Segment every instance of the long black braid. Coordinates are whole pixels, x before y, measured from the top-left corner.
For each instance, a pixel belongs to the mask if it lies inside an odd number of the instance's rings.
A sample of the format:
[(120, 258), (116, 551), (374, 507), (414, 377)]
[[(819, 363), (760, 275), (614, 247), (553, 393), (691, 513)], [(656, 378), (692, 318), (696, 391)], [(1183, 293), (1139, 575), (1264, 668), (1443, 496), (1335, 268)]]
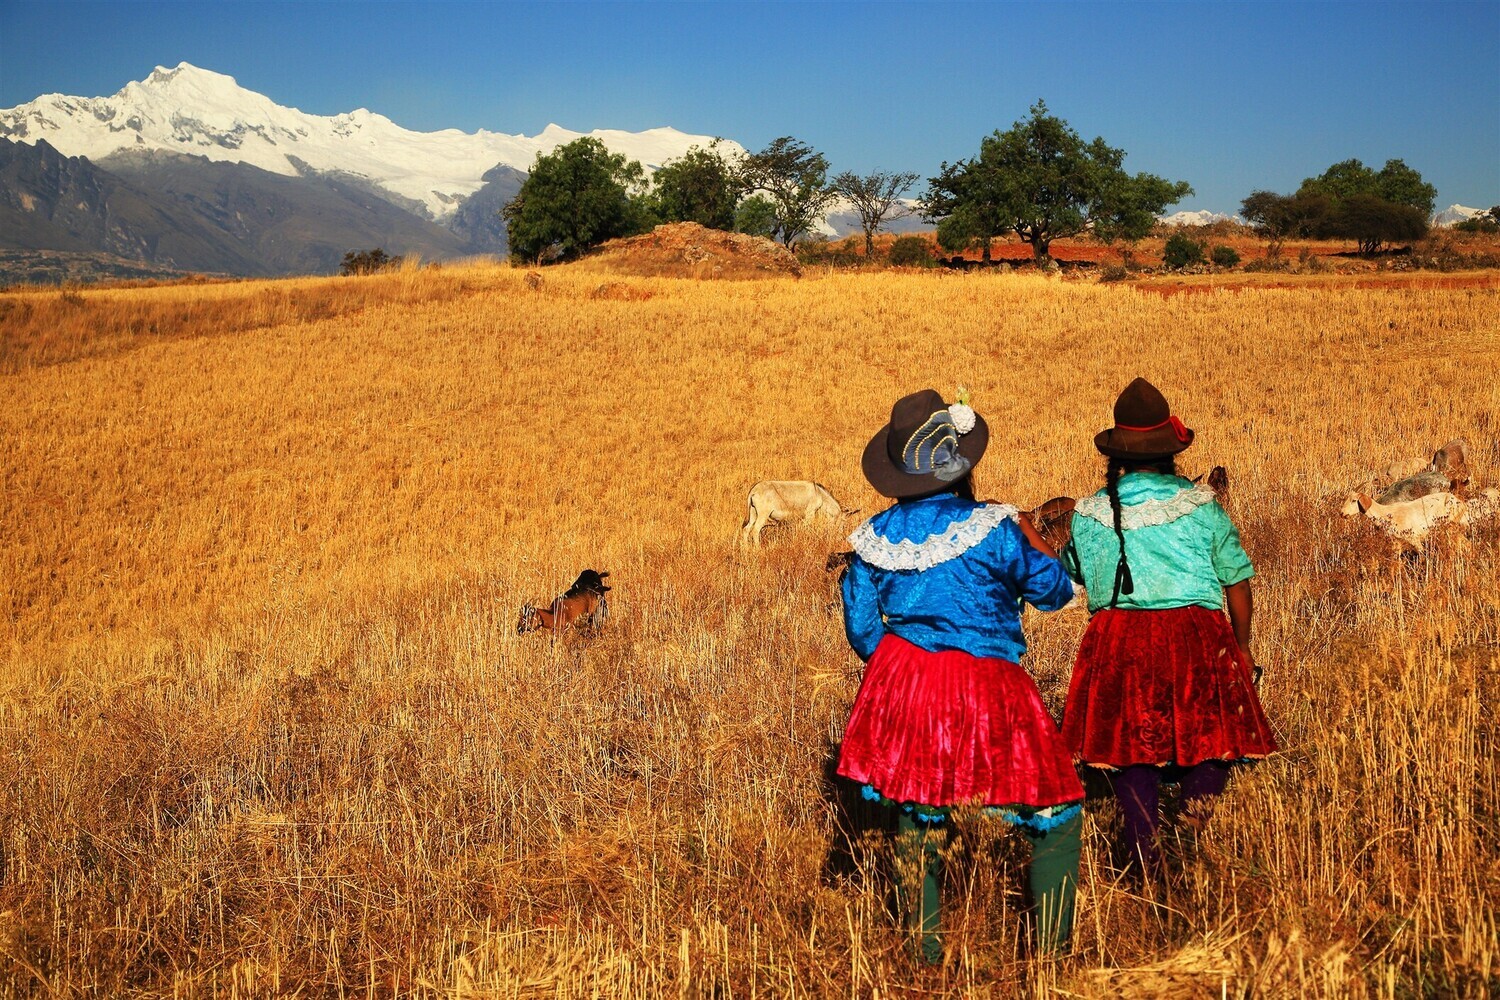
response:
[(1130, 595), (1134, 590), (1133, 579), (1127, 559), (1118, 486), (1120, 478), (1127, 472), (1149, 470), (1164, 475), (1176, 475), (1175, 459), (1170, 457), (1157, 462), (1141, 463), (1128, 463), (1112, 457), (1108, 461), (1106, 473), (1106, 489), (1110, 504), (1119, 547), (1119, 557), (1113, 593), (1109, 606), (1115, 608), (1121, 594)]
[(1116, 607), (1121, 593), (1128, 595), (1134, 591), (1133, 581), (1127, 559), (1118, 486), (1119, 480), (1126, 469), (1125, 463), (1118, 459), (1111, 457), (1108, 461), (1106, 473), (1106, 489), (1113, 517), (1114, 529), (1118, 539), (1119, 554), (1113, 592), (1109, 607)]

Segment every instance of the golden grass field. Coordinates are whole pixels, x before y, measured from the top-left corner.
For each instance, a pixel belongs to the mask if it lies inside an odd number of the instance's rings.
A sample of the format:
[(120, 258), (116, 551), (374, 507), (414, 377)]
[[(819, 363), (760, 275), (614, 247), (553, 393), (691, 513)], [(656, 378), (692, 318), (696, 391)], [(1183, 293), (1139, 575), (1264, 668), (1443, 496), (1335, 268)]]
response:
[[(1494, 524), (1441, 532), (1421, 555), (1396, 553), (1369, 525), (1337, 516), (1344, 492), (1459, 435), (1469, 439), (1476, 486), (1500, 481), (1500, 279), (1457, 289), (1314, 287), (1156, 297), (1125, 287), (1017, 275), (851, 274), (736, 282), (614, 278), (605, 297), (587, 264), (547, 270), (534, 291), (518, 269), (478, 264), (367, 277), (0, 294), (0, 995), (660, 997), (1488, 997), (1500, 990), (1500, 824), (1494, 716), (1500, 678), (1500, 534)], [(882, 504), (859, 475), (859, 452), (899, 394), (966, 384), (995, 434), (978, 474), (981, 494), (1026, 505), (1099, 487), (1103, 464), (1090, 446), (1120, 388), (1138, 374), (1155, 381), (1199, 435), (1185, 470), (1230, 469), (1230, 508), (1258, 565), (1256, 650), (1267, 671), (1261, 695), (1285, 750), (1232, 783), (1201, 847), (1157, 910), (1114, 879), (1106, 858), (1114, 810), (1107, 799), (1089, 809), (1074, 956), (1029, 959), (1019, 917), (1025, 848), (981, 819), (962, 824), (948, 864), (945, 965), (913, 965), (888, 915), (879, 834), (847, 835), (824, 771), (859, 681), (823, 560), (851, 527), (770, 530), (760, 552), (735, 549), (747, 488), (759, 478), (814, 478), (868, 516)], [(612, 620), (596, 639), (516, 636), (517, 607), (558, 593), (585, 566), (612, 571)], [(1029, 615), (1029, 669), (1059, 709), (1085, 615)]]

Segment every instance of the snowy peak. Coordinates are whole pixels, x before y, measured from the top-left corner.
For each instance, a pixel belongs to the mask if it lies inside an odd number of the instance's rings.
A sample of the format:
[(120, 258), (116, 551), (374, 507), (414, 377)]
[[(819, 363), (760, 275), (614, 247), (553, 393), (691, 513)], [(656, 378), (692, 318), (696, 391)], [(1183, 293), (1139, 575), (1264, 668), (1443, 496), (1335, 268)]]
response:
[(1447, 208), (1435, 213), (1432, 218), (1432, 224), (1439, 227), (1450, 227), (1460, 222), (1466, 221), (1486, 213), (1487, 209), (1472, 208), (1458, 204), (1453, 204)]
[(1202, 210), (1183, 210), (1167, 215), (1159, 216), (1159, 221), (1167, 225), (1184, 226), (1208, 226), (1220, 221), (1228, 221), (1243, 224), (1244, 220), (1237, 215), (1231, 215), (1204, 209)]
[(309, 170), (356, 175), (404, 201), (421, 203), (432, 218), (443, 218), (483, 185), (483, 175), (498, 165), (528, 171), (539, 154), (586, 134), (598, 138), (610, 149), (653, 168), (683, 154), (691, 145), (708, 146), (713, 137), (687, 134), (668, 127), (638, 133), (610, 130), (577, 133), (554, 123), (534, 137), (482, 130), (472, 135), (453, 128), (425, 134), (404, 129), (385, 116), (364, 108), (330, 117), (307, 114), (240, 86), (233, 77), (181, 62), (175, 68), (157, 67), (143, 80), (128, 83), (112, 97), (87, 98), (50, 94), (15, 108), (0, 110), (0, 136), (31, 144), (44, 139), (66, 156), (85, 156), (97, 161), (123, 151), (164, 151), (248, 164), (289, 177)]

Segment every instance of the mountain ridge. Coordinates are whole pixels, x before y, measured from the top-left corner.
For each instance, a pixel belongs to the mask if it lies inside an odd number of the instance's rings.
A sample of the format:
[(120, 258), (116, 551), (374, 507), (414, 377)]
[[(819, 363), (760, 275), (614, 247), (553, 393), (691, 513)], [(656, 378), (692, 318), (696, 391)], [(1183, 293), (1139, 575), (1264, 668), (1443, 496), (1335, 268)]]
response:
[[(29, 143), (42, 139), (67, 156), (85, 156), (95, 162), (126, 149), (153, 149), (204, 156), (210, 160), (244, 163), (272, 173), (295, 177), (309, 170), (357, 175), (408, 203), (418, 203), (429, 218), (442, 221), (484, 186), (483, 175), (500, 164), (526, 173), (538, 155), (586, 135), (598, 139), (611, 149), (654, 169), (694, 145), (707, 146), (715, 137), (689, 134), (667, 126), (636, 132), (606, 129), (578, 133), (551, 122), (537, 137), (480, 130), (472, 134), (455, 129), (416, 133), (365, 107), (332, 116), (311, 115), (240, 86), (233, 77), (181, 62), (173, 69), (158, 66), (143, 81), (131, 81), (113, 96), (88, 98), (51, 93), (0, 112), (0, 137)], [(742, 152), (740, 144), (724, 141), (725, 148)]]

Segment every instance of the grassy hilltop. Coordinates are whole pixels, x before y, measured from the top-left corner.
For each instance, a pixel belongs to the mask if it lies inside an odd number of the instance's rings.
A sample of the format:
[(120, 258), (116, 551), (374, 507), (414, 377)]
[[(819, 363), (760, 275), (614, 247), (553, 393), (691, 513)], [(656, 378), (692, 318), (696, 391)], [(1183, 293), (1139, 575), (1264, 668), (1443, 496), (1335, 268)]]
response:
[[(0, 995), (472, 994), (502, 996), (1485, 996), (1500, 979), (1495, 703), (1500, 692), (1500, 530), (1493, 524), (1439, 533), (1422, 555), (1399, 555), (1365, 524), (1337, 517), (1344, 491), (1462, 435), (1479, 486), (1500, 481), (1500, 284), (1491, 273), (1462, 287), (1317, 285), (1169, 296), (1020, 274), (834, 274), (724, 282), (602, 276), (585, 265), (545, 270), (538, 288), (518, 269), (478, 265), (335, 279), (0, 293), (0, 761)], [(1098, 488), (1103, 468), (1090, 443), (1120, 388), (1138, 374), (1160, 385), (1199, 438), (1182, 463), (1190, 475), (1226, 465), (1234, 514), (1258, 569), (1256, 626), (1264, 702), (1285, 751), (1237, 781), (1160, 913), (1110, 878), (1107, 801), (1089, 809), (1075, 958), (1031, 961), (1021, 948), (1019, 842), (978, 820), (962, 825), (947, 883), (948, 964), (933, 971), (909, 963), (888, 917), (872, 838), (844, 838), (822, 774), (859, 680), (823, 560), (842, 532), (773, 530), (757, 554), (734, 549), (748, 487), (759, 478), (815, 478), (867, 516), (883, 504), (859, 476), (859, 451), (901, 393), (966, 384), (995, 434), (978, 474), (980, 494), (1025, 505)], [(613, 620), (596, 640), (515, 635), (517, 607), (560, 591), (584, 567), (611, 570)], [(1085, 615), (1028, 616), (1029, 668), (1058, 709)]]

